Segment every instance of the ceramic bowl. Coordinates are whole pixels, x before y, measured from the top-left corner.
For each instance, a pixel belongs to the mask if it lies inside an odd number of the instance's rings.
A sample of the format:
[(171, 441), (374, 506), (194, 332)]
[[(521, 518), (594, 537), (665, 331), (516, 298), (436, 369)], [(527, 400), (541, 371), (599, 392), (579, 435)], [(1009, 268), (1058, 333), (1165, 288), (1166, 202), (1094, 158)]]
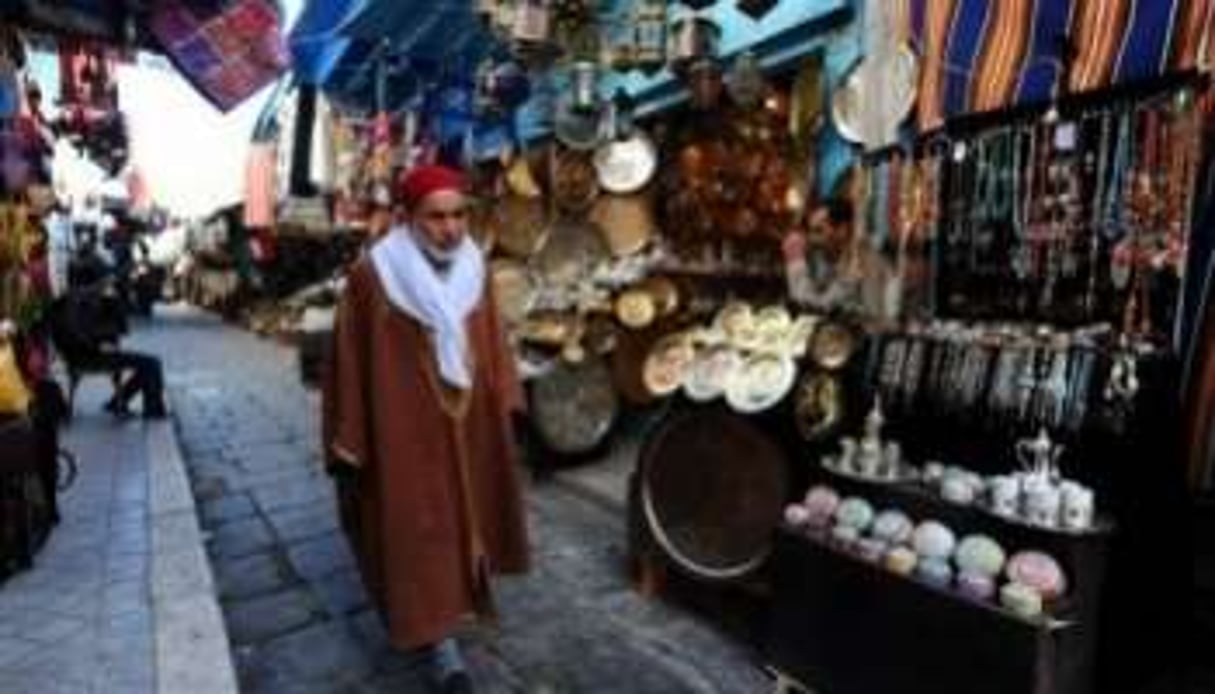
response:
[(945, 561), (951, 556), (956, 545), (956, 539), (954, 533), (946, 526), (934, 519), (920, 523), (915, 529), (912, 539), (912, 546), (919, 555), (924, 558), (933, 558)]
[(874, 516), (874, 510), (869, 502), (859, 497), (849, 497), (840, 502), (835, 514), (837, 524), (854, 527), (860, 533), (864, 533), (872, 524)]
[(862, 559), (871, 563), (877, 564), (881, 563), (885, 554), (888, 544), (879, 539), (871, 537), (864, 537), (857, 541), (856, 546), (856, 550), (858, 554)]
[(1051, 600), (1058, 598), (1066, 592), (1067, 584), (1063, 570), (1055, 559), (1044, 552), (1031, 550), (1016, 553), (1009, 559), (1005, 571), (1010, 581), (1032, 588), (1044, 599)]
[(809, 511), (801, 503), (797, 503), (787, 505), (784, 510), (784, 520), (790, 526), (796, 528), (803, 528), (809, 525), (810, 515)]
[(963, 538), (956, 549), (954, 556), (955, 563), (963, 573), (975, 574), (990, 577), (998, 576), (1004, 567), (1006, 556), (1002, 547), (994, 540), (988, 536), (976, 534)]
[(893, 509), (887, 509), (878, 514), (875, 519), (871, 531), (872, 535), (891, 544), (903, 544), (910, 540), (914, 527), (910, 518), (903, 512)]
[(1000, 602), (1007, 609), (1023, 617), (1031, 618), (1039, 616), (1043, 610), (1042, 596), (1032, 588), (1016, 582), (1009, 582), (1000, 591)]
[(912, 574), (918, 562), (918, 557), (913, 550), (905, 546), (897, 546), (890, 549), (885, 556), (884, 564), (887, 569), (892, 572), (899, 575), (907, 576)]
[(996, 589), (995, 581), (992, 576), (984, 574), (962, 572), (958, 579), (957, 585), (959, 592), (969, 597), (979, 600), (989, 600), (994, 596)]
[(840, 549), (852, 551), (860, 537), (860, 533), (856, 527), (848, 525), (837, 525), (832, 529), (831, 536), (833, 541)]
[(822, 528), (829, 525), (839, 505), (840, 501), (838, 493), (829, 487), (820, 485), (812, 488), (808, 491), (802, 504), (807, 510), (809, 515), (808, 522), (809, 526)]
[(941, 588), (949, 587), (953, 580), (953, 571), (948, 561), (937, 558), (922, 558), (918, 563), (915, 569), (915, 576), (925, 583)]

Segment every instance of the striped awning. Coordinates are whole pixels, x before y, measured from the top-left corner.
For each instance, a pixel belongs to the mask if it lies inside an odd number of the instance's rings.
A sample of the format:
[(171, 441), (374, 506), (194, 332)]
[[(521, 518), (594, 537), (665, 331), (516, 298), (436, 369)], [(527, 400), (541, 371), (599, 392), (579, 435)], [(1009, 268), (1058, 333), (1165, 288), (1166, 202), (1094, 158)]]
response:
[(1207, 63), (1215, 40), (1210, 31), (1215, 0), (950, 0), (895, 0), (909, 3), (910, 36), (922, 60), (917, 110), (918, 127), (922, 132), (936, 129), (955, 116), (1047, 101), (1056, 96), (1146, 81), (1174, 71), (1187, 71)]

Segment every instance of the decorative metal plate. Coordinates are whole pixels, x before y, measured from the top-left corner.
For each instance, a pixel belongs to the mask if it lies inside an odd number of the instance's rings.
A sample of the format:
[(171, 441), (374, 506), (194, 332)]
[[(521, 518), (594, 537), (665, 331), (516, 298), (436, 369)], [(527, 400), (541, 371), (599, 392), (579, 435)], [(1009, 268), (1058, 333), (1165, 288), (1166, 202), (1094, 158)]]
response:
[(550, 372), (534, 381), (530, 390), (530, 403), (532, 415), (537, 431), (548, 447), (557, 452), (572, 455), (588, 453), (601, 444), (610, 432), (618, 411), (618, 402), (610, 371), (604, 361), (598, 358), (586, 358), (577, 364), (559, 363)]
[(696, 577), (724, 582), (739, 578), (759, 568), (769, 554), (772, 531), (779, 523), (787, 493), (788, 464), (779, 446), (746, 419), (716, 407), (677, 414), (659, 426), (645, 444), (641, 458), (641, 503), (645, 521), (656, 543), (677, 566)]

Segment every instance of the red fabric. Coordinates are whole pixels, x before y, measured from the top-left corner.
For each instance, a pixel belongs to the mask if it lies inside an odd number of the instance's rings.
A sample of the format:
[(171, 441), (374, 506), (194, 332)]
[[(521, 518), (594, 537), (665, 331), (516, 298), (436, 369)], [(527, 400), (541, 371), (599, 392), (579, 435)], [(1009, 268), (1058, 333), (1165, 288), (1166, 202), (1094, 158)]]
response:
[(440, 165), (424, 165), (415, 167), (399, 178), (397, 189), (398, 198), (407, 205), (411, 206), (436, 192), (447, 190), (463, 191), (466, 186), (463, 174), (456, 170)]

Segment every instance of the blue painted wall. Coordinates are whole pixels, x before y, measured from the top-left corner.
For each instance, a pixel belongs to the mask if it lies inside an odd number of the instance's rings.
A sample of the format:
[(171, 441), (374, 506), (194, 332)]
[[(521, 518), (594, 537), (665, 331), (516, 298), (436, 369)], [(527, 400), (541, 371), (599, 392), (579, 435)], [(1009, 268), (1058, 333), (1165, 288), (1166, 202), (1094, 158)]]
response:
[[(799, 61), (818, 51), (823, 53), (828, 89), (835, 84), (860, 57), (859, 23), (854, 21), (860, 0), (783, 0), (759, 21), (739, 12), (733, 0), (719, 0), (714, 6), (702, 12), (716, 21), (722, 28), (720, 55), (727, 62), (748, 49), (757, 56), (766, 71), (793, 69)], [(638, 116), (653, 114), (678, 105), (687, 99), (687, 92), (668, 70), (663, 70), (648, 76), (636, 71), (622, 74), (614, 73), (604, 80), (601, 90), (606, 97), (622, 87), (638, 101)], [(828, 116), (819, 148), (819, 193), (826, 195), (854, 160), (853, 148), (835, 132)], [(517, 124), (523, 138), (530, 141), (546, 137), (549, 131), (544, 94), (550, 97), (559, 93), (564, 86), (559, 75), (548, 75), (536, 89), (541, 95), (518, 113)], [(690, 13), (685, 6), (672, 1), (671, 20)], [(615, 0), (613, 12), (621, 13), (633, 0)]]

